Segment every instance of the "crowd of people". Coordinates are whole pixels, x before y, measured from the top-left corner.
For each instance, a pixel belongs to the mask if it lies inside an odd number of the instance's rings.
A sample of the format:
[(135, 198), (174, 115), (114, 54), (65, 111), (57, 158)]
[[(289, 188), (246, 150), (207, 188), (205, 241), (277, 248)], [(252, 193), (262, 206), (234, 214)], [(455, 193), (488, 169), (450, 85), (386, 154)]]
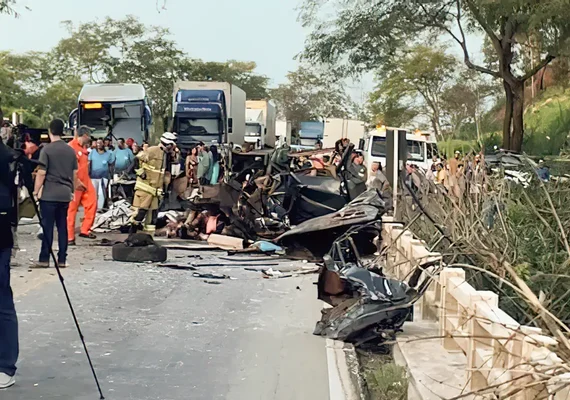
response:
[[(427, 180), (433, 182), (441, 187), (448, 193), (456, 198), (462, 198), (465, 193), (476, 195), (481, 193), (485, 184), (486, 172), (484, 157), (483, 153), (472, 153), (462, 157), (461, 151), (455, 151), (454, 156), (448, 159), (442, 157), (434, 156), (431, 164), (426, 173)], [(413, 166), (408, 166), (408, 175), (410, 178), (409, 184), (417, 188), (418, 186), (414, 181), (413, 177), (415, 171)]]

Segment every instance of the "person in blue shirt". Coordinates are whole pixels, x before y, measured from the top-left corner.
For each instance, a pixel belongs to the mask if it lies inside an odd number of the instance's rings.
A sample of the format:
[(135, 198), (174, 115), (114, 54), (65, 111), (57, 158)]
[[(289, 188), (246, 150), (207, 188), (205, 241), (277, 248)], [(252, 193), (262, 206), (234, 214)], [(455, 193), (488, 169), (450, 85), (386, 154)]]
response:
[(89, 173), (97, 194), (97, 209), (100, 210), (104, 208), (106, 204), (110, 171), (115, 161), (113, 152), (107, 150), (106, 151), (104, 141), (98, 138), (96, 150), (89, 152)]
[(538, 165), (537, 174), (539, 178), (540, 179), (544, 182), (548, 182), (550, 179), (550, 174), (549, 167), (545, 165), (544, 161), (540, 160)]
[(214, 144), (210, 147), (211, 159), (210, 180), (210, 184), (213, 185), (218, 183), (220, 171), (220, 161), (219, 163), (220, 157), (217, 148)]
[(114, 151), (114, 159), (115, 161), (114, 166), (114, 170), (116, 174), (121, 174), (129, 169), (134, 160), (134, 155), (131, 149), (127, 146), (125, 140), (119, 137), (116, 149)]

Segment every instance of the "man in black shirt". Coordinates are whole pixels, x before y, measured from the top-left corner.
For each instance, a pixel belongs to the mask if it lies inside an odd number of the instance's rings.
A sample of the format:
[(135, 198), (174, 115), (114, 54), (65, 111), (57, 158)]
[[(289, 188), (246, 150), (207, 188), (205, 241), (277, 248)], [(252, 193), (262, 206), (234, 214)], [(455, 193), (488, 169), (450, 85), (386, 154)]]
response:
[[(15, 152), (0, 140), (0, 390), (12, 386), (15, 382), (14, 378), (19, 351), (18, 338), (18, 324), (10, 282), (10, 262), (13, 243), (12, 227), (16, 225), (17, 213), (15, 203), (16, 199), (15, 173)], [(3, 116), (0, 110), (0, 122)]]

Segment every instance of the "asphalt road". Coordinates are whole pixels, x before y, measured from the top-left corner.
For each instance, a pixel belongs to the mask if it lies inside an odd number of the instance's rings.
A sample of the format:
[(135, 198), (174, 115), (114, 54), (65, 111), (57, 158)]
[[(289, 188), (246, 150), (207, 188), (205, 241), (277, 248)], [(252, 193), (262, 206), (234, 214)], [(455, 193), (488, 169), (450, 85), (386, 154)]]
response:
[[(149, 264), (126, 264), (109, 261), (111, 249), (88, 247), (83, 243), (70, 251), (71, 268), (65, 270), (65, 278), (106, 398), (147, 400), (204, 399), (315, 400), (330, 399), (325, 340), (311, 334), (320, 313), (321, 303), (316, 300), (315, 275), (276, 279), (262, 279), (261, 273), (248, 271), (219, 259), (212, 253), (201, 253), (204, 262), (223, 262), (223, 267), (205, 268), (201, 272), (225, 273), (235, 279), (218, 280), (219, 284), (210, 284), (186, 271), (159, 268)], [(59, 282), (52, 271), (29, 271), (25, 262), (37, 256), (38, 241), (30, 235), (20, 234), (20, 246), (27, 251), (18, 253), (19, 266), (13, 269), (13, 285), (15, 289), (20, 326), (21, 354), (16, 386), (0, 393), (1, 400), (67, 399), (72, 400), (99, 399), (96, 388)], [(187, 256), (198, 252), (170, 251), (171, 262), (186, 263), (192, 261)]]

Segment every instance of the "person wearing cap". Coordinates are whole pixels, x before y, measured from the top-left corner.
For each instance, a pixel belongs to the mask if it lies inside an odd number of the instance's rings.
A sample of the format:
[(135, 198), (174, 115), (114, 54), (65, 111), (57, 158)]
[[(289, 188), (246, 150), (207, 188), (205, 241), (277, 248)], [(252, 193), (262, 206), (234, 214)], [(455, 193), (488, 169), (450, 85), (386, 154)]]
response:
[(69, 146), (75, 151), (78, 165), (77, 178), (81, 183), (80, 187), (75, 190), (73, 198), (69, 205), (67, 216), (68, 236), (68, 245), (75, 245), (75, 226), (78, 208), (83, 205), (84, 211), (84, 217), (80, 231), (80, 237), (92, 239), (97, 238), (91, 231), (96, 215), (97, 207), (97, 193), (89, 175), (89, 164), (88, 155), (86, 148), (90, 145), (91, 141), (90, 135), (92, 131), (86, 126), (81, 126), (75, 130), (74, 139), (69, 142)]
[(134, 139), (133, 138), (130, 138), (126, 139), (126, 144), (128, 148), (132, 151), (133, 147), (133, 146), (135, 143)]
[(137, 180), (136, 180), (133, 206), (137, 211), (133, 218), (132, 224), (135, 230), (143, 228), (143, 223), (150, 212), (150, 223), (146, 225), (145, 230), (153, 233), (160, 202), (163, 197), (164, 187), (168, 185), (170, 180), (170, 163), (176, 158), (176, 145), (177, 137), (174, 133), (166, 132), (161, 137), (159, 146), (150, 146), (146, 151), (138, 153), (137, 158), (140, 164), (140, 168), (136, 170)]

